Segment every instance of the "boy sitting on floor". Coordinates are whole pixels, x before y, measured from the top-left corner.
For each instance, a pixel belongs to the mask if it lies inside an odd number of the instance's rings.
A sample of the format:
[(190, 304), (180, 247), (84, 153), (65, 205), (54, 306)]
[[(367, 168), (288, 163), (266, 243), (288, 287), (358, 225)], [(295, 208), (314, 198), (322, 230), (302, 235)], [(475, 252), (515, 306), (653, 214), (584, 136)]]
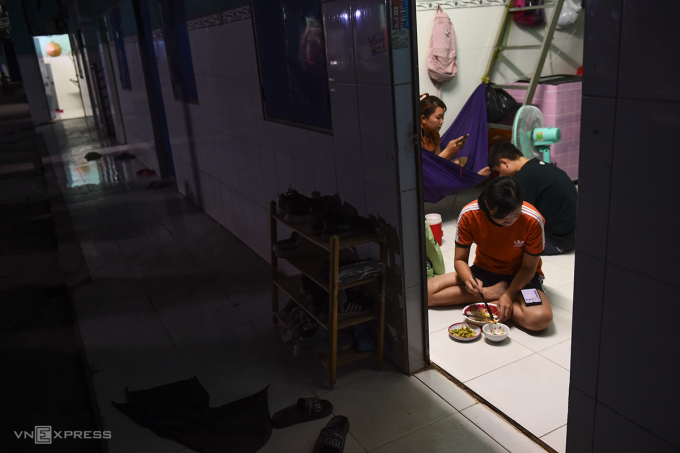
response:
[[(544, 289), (540, 257), (545, 244), (544, 219), (536, 209), (522, 200), (522, 188), (513, 178), (501, 176), (491, 182), (478, 198), (464, 207), (458, 220), (455, 241), (454, 272), (449, 273), (428, 279), (428, 301), (430, 307), (475, 303), (481, 300), (480, 292), (487, 301), (497, 303), (501, 322), (511, 319), (518, 325), (528, 330), (537, 331), (545, 329), (552, 320), (552, 310)], [(541, 304), (526, 306), (520, 293), (521, 289), (536, 289), (541, 300)], [(477, 243), (476, 257), (472, 266), (468, 265), (471, 244)]]

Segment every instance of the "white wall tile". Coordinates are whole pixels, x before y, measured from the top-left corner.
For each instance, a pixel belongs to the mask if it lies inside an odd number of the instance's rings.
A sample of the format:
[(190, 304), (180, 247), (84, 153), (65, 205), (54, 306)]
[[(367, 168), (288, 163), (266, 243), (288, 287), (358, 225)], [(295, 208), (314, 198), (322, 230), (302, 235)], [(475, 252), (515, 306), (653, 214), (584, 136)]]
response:
[(338, 188), (334, 155), (335, 155), (334, 142), (333, 136), (321, 133), (311, 132), (310, 137), (311, 160), (313, 167), (312, 173), (314, 180), (314, 187), (323, 195), (331, 195), (338, 192)]
[(324, 29), (326, 37), (327, 57), (328, 58), (327, 65), (329, 82), (349, 84), (356, 83), (356, 76), (351, 17), (352, 13), (349, 0), (339, 0), (322, 4), (322, 10), (324, 18)]
[(363, 180), (363, 168), (359, 118), (358, 111), (357, 89), (356, 85), (330, 84), (330, 93), (333, 127), (335, 142), (335, 164), (339, 173), (343, 173)]
[(352, 14), (354, 39), (354, 49), (356, 61), (357, 83), (364, 84), (389, 86), (391, 82), (390, 65), (390, 59), (388, 49), (389, 43), (387, 18), (392, 16), (387, 14), (385, 1), (378, 3), (374, 0), (356, 0), (351, 3), (354, 9)]
[(262, 193), (261, 192), (263, 206), (268, 209), (268, 204), (270, 200), (277, 200), (278, 193), (280, 192), (278, 182), (277, 168), (275, 154), (272, 150), (260, 148), (260, 165), (259, 169), (261, 175)]
[(276, 152), (275, 157), (277, 171), (279, 191), (283, 193), (289, 189), (295, 187), (295, 174), (293, 164), (293, 159), (288, 155), (286, 155)]
[(395, 137), (392, 100), (392, 88), (388, 86), (379, 86), (357, 85), (358, 95), (359, 119), (361, 138), (362, 160), (364, 177), (373, 184), (389, 189), (396, 190), (397, 180), (397, 165), (395, 152), (396, 148), (394, 141)]
[(337, 174), (338, 182), (338, 190), (342, 200), (348, 203), (355, 208), (356, 208), (360, 215), (364, 215), (366, 212), (366, 190), (363, 182), (361, 179), (342, 174)]

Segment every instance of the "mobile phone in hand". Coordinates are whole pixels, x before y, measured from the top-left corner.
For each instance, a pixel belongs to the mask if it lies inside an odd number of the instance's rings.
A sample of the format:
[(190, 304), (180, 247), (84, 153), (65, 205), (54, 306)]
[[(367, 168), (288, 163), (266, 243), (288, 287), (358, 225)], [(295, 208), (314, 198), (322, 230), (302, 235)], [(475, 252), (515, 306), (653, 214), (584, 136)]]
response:
[(526, 306), (541, 305), (542, 301), (538, 292), (537, 289), (521, 289), (521, 294)]
[(465, 135), (459, 139), (458, 144), (460, 145), (464, 144), (469, 137), (469, 134), (467, 134)]

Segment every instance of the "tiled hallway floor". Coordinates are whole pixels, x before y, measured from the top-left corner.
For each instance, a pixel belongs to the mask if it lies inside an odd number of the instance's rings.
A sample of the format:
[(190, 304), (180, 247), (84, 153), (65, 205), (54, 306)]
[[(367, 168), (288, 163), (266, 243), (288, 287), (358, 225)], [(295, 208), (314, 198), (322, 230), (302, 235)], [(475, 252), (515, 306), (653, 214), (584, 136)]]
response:
[[(511, 419), (559, 452), (565, 452), (571, 342), (571, 330), (574, 275), (574, 252), (563, 255), (542, 257), (546, 291), (553, 309), (553, 322), (544, 332), (530, 333), (510, 324), (510, 334), (508, 339), (500, 343), (494, 343), (483, 339), (463, 344), (451, 339), (448, 334), (448, 325), (465, 320), (462, 315), (463, 306), (447, 308), (429, 309), (430, 355), (433, 362)], [(453, 271), (454, 253), (454, 241), (457, 218), (464, 205), (477, 198), (481, 189), (471, 189), (460, 193), (453, 208), (454, 196), (449, 196), (438, 203), (426, 205), (426, 213), (435, 212), (442, 214), (444, 235), (441, 248), (444, 256), (447, 271)]]
[[(136, 175), (144, 165), (135, 159), (117, 160), (113, 157), (125, 147), (102, 148), (83, 119), (63, 121), (39, 129), (45, 138), (91, 281), (84, 280), (72, 293), (104, 429), (113, 432), (108, 446), (111, 453), (190, 452), (185, 446), (159, 437), (115, 410), (110, 401), (123, 402), (125, 389), (139, 390), (197, 376), (210, 395), (210, 406), (222, 405), (269, 387), (269, 405), (271, 414), (301, 398), (315, 395), (333, 402), (335, 415), (347, 415), (351, 425), (345, 452), (508, 452), (527, 453), (545, 450), (434, 369), (407, 376), (386, 362), (383, 371), (374, 371), (371, 360), (339, 369), (335, 388), (328, 388), (326, 371), (316, 359), (294, 359), (291, 343), (284, 343), (272, 323), (268, 264), (180, 194), (170, 182), (158, 188), (147, 188), (157, 177)], [(498, 387), (498, 381), (514, 378), (523, 361), (562, 386), (568, 377), (568, 363), (562, 363), (568, 344), (569, 315), (565, 307), (563, 317), (557, 316), (556, 329), (545, 336), (532, 337), (514, 330), (509, 343), (496, 348), (480, 342), (458, 351), (453, 343), (443, 344), (435, 333), (458, 315), (456, 311), (434, 313), (432, 320), (433, 357), (446, 368), (446, 359), (458, 355), (467, 374), (456, 376), (485, 398), (484, 388)], [(329, 418), (275, 430), (262, 452), (312, 452), (315, 440)], [(483, 370), (469, 357), (474, 348), (484, 354), (503, 352), (505, 366)], [(539, 425), (542, 434), (550, 435), (544, 414), (530, 411), (525, 422), (530, 426)], [(84, 156), (94, 150), (104, 157), (88, 162)], [(545, 402), (542, 392), (531, 401)], [(561, 394), (549, 396), (553, 402), (562, 399)], [(543, 361), (552, 366), (538, 368)], [(518, 396), (516, 387), (508, 395)], [(555, 418), (563, 417), (561, 409)]]

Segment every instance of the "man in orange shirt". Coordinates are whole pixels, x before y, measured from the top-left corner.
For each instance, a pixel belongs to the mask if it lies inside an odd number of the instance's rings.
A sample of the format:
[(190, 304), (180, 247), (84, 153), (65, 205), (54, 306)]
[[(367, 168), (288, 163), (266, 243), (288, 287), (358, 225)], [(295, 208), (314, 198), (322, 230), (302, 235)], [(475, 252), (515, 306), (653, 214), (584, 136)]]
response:
[[(458, 222), (455, 240), (456, 244), (454, 263), (455, 271), (428, 279), (428, 301), (430, 307), (474, 303), (481, 302), (481, 292), (487, 301), (498, 304), (501, 323), (511, 318), (517, 325), (536, 332), (545, 329), (552, 320), (552, 310), (544, 289), (540, 255), (545, 245), (544, 220), (540, 213), (530, 204), (522, 201), (522, 187), (512, 178), (502, 176), (492, 181), (476, 200), (465, 206), (461, 212)], [(537, 290), (541, 302), (531, 305), (525, 303), (521, 290)], [(468, 265), (471, 245), (477, 243), (476, 255), (472, 266)]]

